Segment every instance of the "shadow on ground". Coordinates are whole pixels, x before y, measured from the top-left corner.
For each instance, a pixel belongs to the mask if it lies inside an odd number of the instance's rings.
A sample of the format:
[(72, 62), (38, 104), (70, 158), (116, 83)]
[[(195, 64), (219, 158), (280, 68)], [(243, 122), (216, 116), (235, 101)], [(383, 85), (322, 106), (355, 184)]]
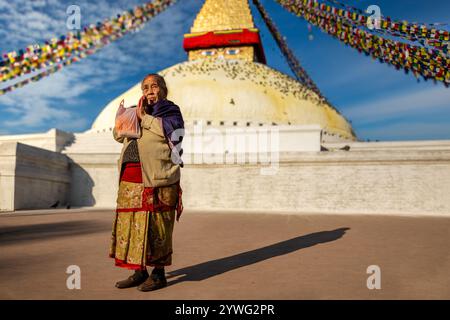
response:
[(317, 232), (306, 235), (300, 236), (264, 247), (227, 257), (206, 262), (180, 269), (168, 272), (169, 278), (175, 277), (183, 274), (183, 276), (170, 282), (169, 285), (173, 285), (183, 281), (200, 281), (229, 271), (246, 266), (268, 259), (286, 254), (322, 243), (334, 241), (342, 237), (350, 228), (345, 227), (334, 230)]
[(104, 223), (88, 220), (83, 221), (74, 221), (51, 223), (29, 225), (8, 227), (0, 227), (0, 245), (2, 244), (15, 243), (27, 241), (46, 240), (53, 238), (74, 236), (107, 231), (105, 230), (110, 230), (110, 226)]

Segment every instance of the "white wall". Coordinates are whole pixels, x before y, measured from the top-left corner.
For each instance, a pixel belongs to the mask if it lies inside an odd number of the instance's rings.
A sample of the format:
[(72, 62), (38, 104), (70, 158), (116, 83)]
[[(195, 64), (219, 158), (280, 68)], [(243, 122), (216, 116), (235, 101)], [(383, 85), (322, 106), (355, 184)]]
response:
[[(338, 144), (325, 145), (332, 151), (298, 151), (302, 144), (295, 146), (295, 136), (290, 129), (281, 133), (280, 137), (291, 135), (291, 143), (280, 148), (280, 152), (274, 159), (270, 153), (266, 163), (253, 162), (242, 164), (206, 164), (186, 161), (187, 156), (193, 158), (195, 154), (187, 152), (184, 157), (186, 167), (182, 169), (183, 200), (185, 208), (202, 209), (234, 209), (275, 211), (353, 213), (399, 213), (450, 214), (450, 141), (401, 142), (379, 143), (349, 142), (350, 151), (338, 150), (344, 145)], [(118, 184), (118, 170), (117, 166), (121, 145), (112, 139), (112, 132), (98, 134), (75, 134), (75, 142), (61, 154), (19, 144), (0, 142), (0, 164), (1, 208), (46, 208), (58, 200), (77, 206), (115, 207)], [(313, 130), (308, 138), (314, 148), (319, 135)]]
[(24, 209), (49, 208), (58, 201), (62, 205), (66, 203), (70, 185), (69, 164), (67, 157), (62, 154), (30, 146), (15, 142), (2, 142), (0, 150), (0, 183), (2, 187), (0, 199), (1, 211), (10, 211)]
[(14, 199), (15, 181), (16, 151), (16, 144), (10, 142), (6, 143), (4, 142), (0, 142), (0, 211), (10, 211), (14, 210)]
[[(450, 149), (446, 148), (427, 150), (402, 149), (394, 150), (366, 150), (362, 148), (357, 151), (309, 152), (281, 153), (278, 165), (273, 163), (236, 165), (228, 164), (186, 164), (182, 171), (183, 200), (185, 208), (206, 209), (242, 209), (268, 211), (321, 212), (344, 213), (378, 213), (382, 214), (399, 213), (450, 214)], [(116, 163), (119, 154), (98, 155), (80, 154), (67, 154), (79, 167), (72, 176), (73, 185), (71, 197), (74, 204), (83, 205), (82, 200), (92, 195), (96, 206), (114, 208), (116, 199), (118, 174)], [(261, 168), (271, 166), (276, 172), (272, 175), (262, 174)], [(84, 188), (86, 184), (92, 188), (90, 193)], [(450, 146), (449, 140), (444, 146)]]
[(261, 175), (257, 166), (212, 166), (208, 168), (197, 166), (189, 166), (182, 171), (185, 207), (202, 209), (209, 208), (243, 209), (267, 211), (278, 211), (348, 213), (377, 213), (381, 214), (398, 213), (450, 214), (450, 152), (423, 154), (409, 151), (394, 155), (390, 154), (374, 152), (370, 154), (323, 154), (300, 155), (290, 161), (282, 157), (278, 172), (273, 175)]
[(72, 143), (74, 139), (74, 134), (66, 132), (56, 129), (50, 129), (48, 132), (44, 133), (23, 134), (17, 135), (0, 135), (0, 142), (19, 142), (28, 145), (34, 146), (42, 149), (59, 152), (63, 150), (65, 146), (66, 146)]

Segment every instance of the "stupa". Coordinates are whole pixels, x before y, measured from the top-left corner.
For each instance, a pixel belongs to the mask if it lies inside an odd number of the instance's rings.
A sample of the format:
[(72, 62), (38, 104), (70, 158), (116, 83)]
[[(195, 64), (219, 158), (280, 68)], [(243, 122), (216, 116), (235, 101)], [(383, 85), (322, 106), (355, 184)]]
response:
[[(206, 0), (188, 33), (184, 37), (183, 46), (187, 53), (187, 60), (159, 72), (167, 81), (169, 92), (168, 98), (179, 105), (185, 120), (186, 132), (183, 142), (183, 160), (185, 164), (181, 174), (184, 207), (188, 210), (207, 210), (284, 213), (293, 212), (390, 214), (395, 213), (450, 214), (450, 141), (421, 141), (365, 142), (358, 141), (348, 121), (332, 106), (321, 101), (316, 94), (291, 77), (267, 66), (262, 42), (247, 0)], [(69, 133), (54, 129), (44, 133), (0, 137), (0, 211), (8, 211), (66, 206), (107, 208), (114, 212), (118, 183), (117, 163), (122, 145), (113, 140), (112, 133), (116, 112), (122, 98), (127, 106), (136, 105), (141, 95), (139, 82), (106, 105), (86, 132)]]
[[(169, 90), (168, 98), (179, 105), (187, 125), (194, 125), (202, 121), (206, 126), (219, 127), (244, 127), (282, 125), (289, 126), (319, 125), (323, 134), (323, 141), (354, 141), (356, 137), (348, 121), (333, 106), (321, 102), (317, 94), (308, 89), (291, 77), (267, 66), (259, 31), (255, 27), (251, 11), (247, 0), (206, 0), (197, 16), (189, 33), (185, 34), (183, 46), (188, 54), (188, 61), (177, 64), (159, 72), (166, 80)], [(115, 115), (120, 101), (124, 98), (126, 106), (136, 104), (142, 94), (139, 83), (114, 99), (106, 106), (93, 123), (91, 132), (112, 131)]]

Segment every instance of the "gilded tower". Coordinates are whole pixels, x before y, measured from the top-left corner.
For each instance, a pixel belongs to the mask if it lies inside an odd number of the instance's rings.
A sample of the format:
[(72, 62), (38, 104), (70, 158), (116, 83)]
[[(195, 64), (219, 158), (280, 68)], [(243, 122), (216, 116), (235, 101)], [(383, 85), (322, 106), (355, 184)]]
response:
[(185, 34), (183, 46), (188, 53), (189, 60), (206, 59), (240, 59), (248, 61), (265, 63), (265, 57), (258, 29), (255, 27), (249, 4), (247, 0), (206, 0), (195, 20), (189, 34)]

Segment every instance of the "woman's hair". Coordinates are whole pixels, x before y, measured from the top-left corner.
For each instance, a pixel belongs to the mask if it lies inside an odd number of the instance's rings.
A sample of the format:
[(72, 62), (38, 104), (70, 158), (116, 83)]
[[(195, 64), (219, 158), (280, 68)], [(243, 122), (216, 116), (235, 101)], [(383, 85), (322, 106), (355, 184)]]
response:
[(165, 81), (163, 77), (158, 74), (149, 74), (145, 76), (141, 83), (141, 89), (142, 87), (144, 82), (147, 78), (151, 77), (155, 78), (158, 85), (161, 91), (162, 98), (165, 99), (167, 98), (168, 92), (167, 86)]

